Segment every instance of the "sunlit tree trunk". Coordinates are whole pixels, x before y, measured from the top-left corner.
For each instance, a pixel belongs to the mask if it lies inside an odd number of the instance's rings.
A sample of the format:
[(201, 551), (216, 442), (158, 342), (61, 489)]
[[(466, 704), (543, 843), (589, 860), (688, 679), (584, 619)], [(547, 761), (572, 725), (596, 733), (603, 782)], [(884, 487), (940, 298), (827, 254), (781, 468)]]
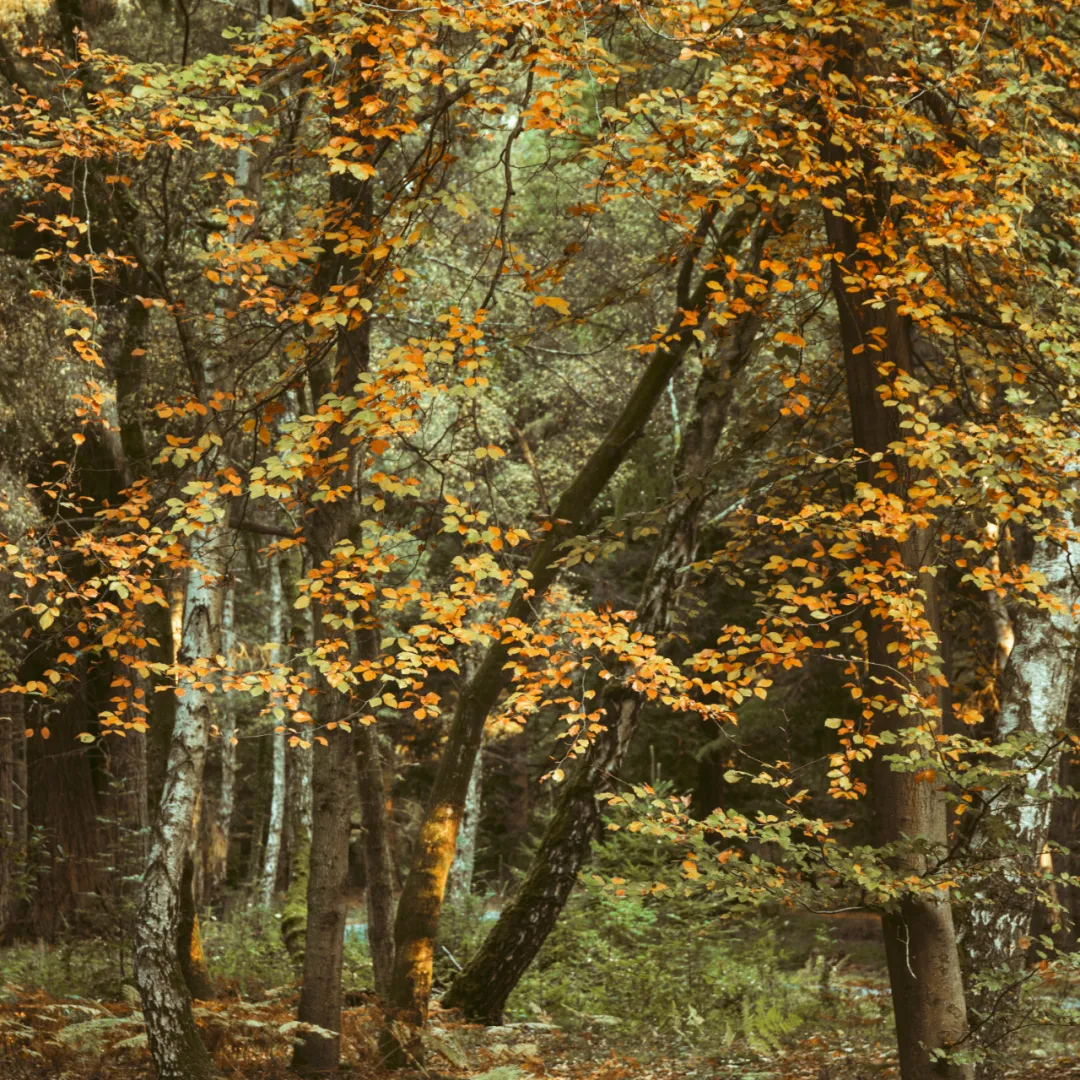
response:
[[(601, 702), (606, 724), (562, 789), (555, 809), (522, 885), (462, 974), (454, 981), (442, 1004), (462, 1009), (469, 1019), (500, 1024), (507, 999), (541, 948), (569, 898), (599, 830), (601, 810), (595, 796), (610, 787), (636, 731), (644, 700), (621, 682), (610, 682)], [(701, 513), (709, 494), (708, 474), (728, 419), (735, 381), (756, 353), (761, 315), (751, 308), (731, 324), (715, 355), (705, 363), (695, 395), (694, 407), (675, 461), (674, 478), (677, 492), (665, 516), (639, 604), (635, 629), (658, 638), (668, 629), (679, 587), (687, 579), (680, 571), (693, 562)], [(761, 257), (767, 226), (756, 228), (747, 263), (756, 269)]]
[[(395, 958), (391, 992), (395, 1021), (412, 1027), (426, 1020), (431, 985), (434, 945), (448, 872), (455, 853), (458, 830), (486, 720), (504, 684), (510, 641), (497, 640), (491, 645), (459, 697), (399, 905), (395, 926)], [(552, 515), (556, 523), (529, 562), (531, 592), (514, 596), (503, 619), (528, 624), (535, 618), (536, 598), (544, 596), (559, 574), (556, 563), (561, 545), (580, 528), (585, 515), (641, 434), (655, 406), (695, 338), (681, 312), (703, 310), (709, 290), (704, 275), (696, 289), (691, 287), (696, 257), (712, 226), (715, 206), (705, 211), (696, 235), (681, 263), (676, 296), (680, 311), (614, 423), (561, 497)], [(743, 232), (749, 220), (749, 207), (733, 213), (724, 227), (724, 235)]]
[[(201, 783), (211, 712), (210, 696), (206, 690), (188, 685), (177, 703), (161, 797), (152, 828), (151, 847), (135, 932), (135, 973), (142, 1000), (150, 1047), (159, 1080), (200, 1080), (216, 1073), (195, 1027), (178, 949), (184, 877)], [(189, 571), (178, 662), (191, 667), (211, 666), (220, 649), (220, 629), (225, 567), (225, 531), (220, 521), (207, 525), (192, 545), (193, 566)]]
[(476, 857), (476, 851), (482, 804), (483, 772), (483, 752), (476, 755), (463, 809), (461, 824), (459, 829), (454, 857), (448, 875), (446, 889), (446, 901), (451, 904), (460, 903), (468, 899), (471, 894)]
[[(277, 881), (285, 817), (286, 787), (286, 731), (284, 723), (271, 719), (272, 764), (271, 769), (271, 795), (258, 898), (262, 907), (270, 907)], [(271, 616), (276, 642), (272, 657), (272, 664), (278, 664), (282, 661), (288, 636), (289, 622), (285, 608), (280, 558), (273, 558), (270, 568), (270, 599)]]

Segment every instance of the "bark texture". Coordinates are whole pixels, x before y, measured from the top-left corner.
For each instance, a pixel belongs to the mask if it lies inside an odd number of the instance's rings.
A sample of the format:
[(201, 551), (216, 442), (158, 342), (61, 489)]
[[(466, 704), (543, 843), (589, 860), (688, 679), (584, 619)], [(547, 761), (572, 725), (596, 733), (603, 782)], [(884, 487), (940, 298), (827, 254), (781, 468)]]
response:
[[(204, 690), (189, 687), (177, 703), (161, 797), (152, 828), (151, 847), (135, 932), (135, 973), (145, 1015), (149, 1044), (159, 1080), (204, 1080), (215, 1075), (213, 1064), (196, 1030), (177, 945), (181, 931), (183, 887), (203, 771), (211, 713), (210, 695)], [(193, 550), (194, 566), (189, 570), (179, 661), (190, 666), (198, 660), (215, 657), (220, 649), (220, 628), (225, 556), (223, 527), (217, 522), (208, 525)]]
[[(448, 874), (456, 848), (457, 836), (475, 760), (481, 744), (485, 721), (505, 682), (504, 666), (509, 658), (510, 642), (495, 640), (460, 695), (399, 905), (395, 927), (395, 958), (391, 994), (396, 1020), (415, 1026), (425, 1022), (430, 992), (435, 938)], [(677, 286), (678, 314), (614, 423), (561, 497), (554, 511), (555, 524), (529, 562), (532, 589), (513, 598), (504, 617), (509, 622), (532, 623), (537, 605), (558, 576), (556, 563), (561, 545), (581, 528), (584, 517), (645, 427), (655, 405), (695, 339), (692, 326), (686, 326), (682, 311), (702, 311), (709, 291), (704, 276), (696, 288), (691, 288), (695, 262), (714, 220), (715, 208), (706, 211), (681, 265)], [(722, 230), (721, 246), (745, 230), (753, 212), (748, 206), (734, 211)]]
[(476, 849), (482, 805), (483, 771), (483, 755), (482, 750), (475, 759), (465, 802), (453, 860), (448, 875), (446, 890), (446, 901), (453, 904), (460, 903), (468, 899), (471, 894), (476, 857)]
[[(1046, 539), (1036, 545), (1030, 568), (1047, 579), (1043, 590), (1054, 599), (1047, 604), (1019, 608), (1014, 619), (1015, 642), (1000, 680), (997, 739), (1015, 741), (1019, 754), (1007, 763), (1009, 774), (986, 799), (972, 843), (984, 881), (977, 887), (963, 939), (969, 977), (992, 969), (1023, 966), (1026, 958), (1025, 943), (1038, 907), (1037, 889), (1050, 836), (1054, 784), (1057, 780), (1077, 654), (1077, 623), (1074, 612), (1080, 600), (1075, 568), (1080, 565), (1080, 541), (1061, 543)], [(976, 1040), (1001, 1049), (1013, 996), (994, 989), (971, 988), (969, 1002)], [(996, 1064), (980, 1067), (979, 1076), (997, 1076)]]
[[(307, 916), (302, 989), (297, 1018), (303, 1023), (315, 1025), (333, 1035), (306, 1034), (296, 1046), (291, 1067), (304, 1076), (337, 1069), (340, 1051), (341, 988), (352, 795), (355, 785), (352, 740), (341, 728), (327, 733), (326, 744), (315, 742), (313, 769), (313, 831), (307, 893)], [(319, 711), (320, 726), (340, 718), (344, 698), (332, 690)]]
[[(203, 822), (199, 851), (202, 870), (202, 903), (212, 905), (221, 904), (227, 881), (232, 822), (235, 803), (236, 738), (236, 716), (231, 694), (222, 692), (217, 717), (219, 736), (210, 748), (205, 772)], [(228, 669), (235, 661), (235, 581), (230, 577), (224, 594), (221, 631), (221, 653)]]
[(389, 993), (393, 962), (394, 882), (394, 865), (391, 851), (386, 786), (378, 734), (373, 726), (360, 725), (356, 731), (357, 771), (361, 812), (362, 840), (366, 874), (366, 902), (368, 941), (372, 957), (376, 993), (385, 1001)]
[[(283, 723), (275, 722), (271, 717), (271, 795), (258, 898), (260, 905), (267, 908), (271, 906), (277, 881), (284, 829), (286, 796), (286, 730)], [(275, 557), (271, 563), (269, 574), (270, 586), (270, 603), (276, 644), (273, 651), (272, 664), (280, 664), (283, 658), (284, 644), (288, 638), (288, 621), (284, 603), (281, 560)]]
[[(350, 826), (355, 786), (353, 741), (342, 728), (327, 729), (328, 723), (338, 724), (347, 714), (347, 699), (320, 675), (316, 684), (319, 694), (317, 712), (320, 734), (315, 743), (312, 768), (312, 820), (303, 985), (297, 1019), (336, 1034), (323, 1036), (311, 1033), (298, 1044), (293, 1056), (293, 1068), (302, 1074), (332, 1071), (338, 1066), (340, 1048), (341, 984)], [(328, 361), (313, 363), (308, 370), (309, 392), (314, 403), (333, 391), (352, 388), (370, 362), (370, 322), (366, 319), (339, 332), (332, 366)], [(309, 521), (308, 542), (314, 563), (329, 559), (336, 543), (348, 536), (352, 521), (352, 500), (318, 501)], [(334, 175), (331, 179), (331, 200), (351, 211), (350, 225), (369, 230), (373, 219), (371, 181), (359, 182), (347, 175)], [(345, 473), (334, 471), (334, 483), (356, 486), (357, 455), (349, 455), (350, 437), (335, 429), (327, 455), (339, 455), (348, 462)], [(321, 262), (315, 284), (316, 293), (327, 293), (341, 274), (347, 256), (329, 255)], [(359, 107), (362, 93), (359, 80), (352, 94), (352, 105)], [(327, 247), (331, 252), (336, 245), (328, 239)]]

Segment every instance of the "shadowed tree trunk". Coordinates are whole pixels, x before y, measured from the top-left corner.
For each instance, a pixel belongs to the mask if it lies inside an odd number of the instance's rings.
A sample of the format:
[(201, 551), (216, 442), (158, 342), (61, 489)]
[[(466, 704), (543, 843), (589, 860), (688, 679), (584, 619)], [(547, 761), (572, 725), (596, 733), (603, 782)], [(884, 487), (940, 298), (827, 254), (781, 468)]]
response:
[(366, 873), (366, 900), (368, 940), (372, 958), (376, 993), (385, 1000), (389, 992), (393, 961), (394, 867), (391, 850), (386, 800), (386, 784), (383, 770), (382, 755), (376, 726), (360, 724), (356, 731), (357, 769), (362, 820), (362, 839)]
[[(468, 1019), (500, 1024), (508, 997), (538, 953), (569, 898), (600, 827), (600, 807), (595, 796), (610, 787), (636, 731), (644, 701), (625, 684), (613, 680), (605, 686), (602, 703), (606, 723), (560, 793), (557, 806), (521, 886), (473, 958), (442, 1000), (445, 1007), (461, 1008)], [(674, 476), (678, 492), (667, 511), (638, 608), (635, 629), (657, 638), (668, 629), (684, 569), (694, 560), (699, 519), (709, 493), (708, 474), (727, 421), (736, 378), (755, 355), (762, 315), (751, 308), (730, 324), (715, 356), (704, 365), (696, 391), (694, 408), (676, 458)], [(747, 263), (754, 271), (760, 262), (768, 225), (756, 228)]]
[[(828, 192), (833, 205), (825, 211), (826, 234), (834, 253), (830, 283), (838, 314), (854, 445), (862, 455), (857, 471), (859, 482), (904, 502), (915, 477), (906, 460), (895, 456), (890, 447), (902, 439), (899, 410), (886, 407), (878, 388), (885, 370), (891, 378), (910, 371), (910, 327), (907, 318), (898, 314), (896, 300), (882, 299), (861, 282), (862, 239), (887, 220), (889, 195), (886, 183), (867, 180), (868, 190), (857, 190), (853, 179), (850, 187), (838, 180)], [(932, 1053), (955, 1045), (967, 1035), (966, 1009), (951, 905), (947, 890), (910, 891), (882, 920), (903, 1080), (971, 1077), (971, 1066), (935, 1062)], [(892, 768), (880, 747), (873, 760), (871, 795), (878, 844), (900, 847), (892, 865), (900, 877), (922, 877), (930, 860), (910, 843), (917, 838), (942, 846), (948, 841), (944, 794), (935, 783)], [(869, 537), (863, 565), (878, 567), (887, 588), (898, 588), (903, 574), (914, 604), (921, 602), (928, 638), (939, 638), (938, 584), (927, 568), (934, 564), (934, 542), (927, 529), (919, 533), (912, 528), (905, 538)], [(905, 688), (889, 675), (908, 644), (904, 628), (873, 612), (867, 620), (869, 671), (882, 683), (876, 692), (897, 707), (879, 714), (884, 727), (898, 733), (925, 720), (905, 715)], [(858, 154), (839, 136), (823, 145), (839, 176), (874, 177), (871, 164), (844, 156)], [(947, 716), (944, 680), (924, 670), (904, 670), (922, 698), (937, 704)], [(844, 54), (838, 68), (850, 81), (855, 76), (850, 54)], [(889, 461), (893, 469), (884, 476), (870, 455)], [(893, 752), (904, 753), (903, 735)]]
[(22, 876), (26, 868), (26, 807), (27, 803), (25, 743), (24, 696), (10, 693), (0, 696), (0, 942), (4, 941), (16, 916)]
[[(297, 1043), (291, 1066), (302, 1075), (330, 1071), (338, 1067), (340, 1049), (341, 987), (351, 814), (356, 783), (353, 738), (336, 725), (348, 715), (348, 699), (320, 675), (316, 684), (319, 693), (317, 715), (320, 734), (316, 736), (312, 767), (312, 835), (310, 853), (303, 983), (297, 1019), (334, 1034), (309, 1033)], [(368, 369), (370, 357), (370, 320), (364, 320), (339, 332), (332, 369), (328, 362), (312, 364), (307, 375), (311, 400), (316, 403), (333, 390), (352, 390), (360, 373)], [(313, 565), (329, 559), (335, 545), (347, 536), (352, 525), (352, 501), (340, 500), (317, 502), (307, 532)], [(372, 182), (359, 182), (347, 174), (337, 174), (330, 179), (331, 202), (349, 208), (348, 225), (368, 229), (372, 222)], [(315, 293), (328, 294), (346, 263), (347, 255), (325, 257), (316, 276)], [(349, 436), (335, 429), (332, 449), (348, 456), (347, 472), (335, 474), (335, 483), (355, 485), (358, 472), (357, 454), (348, 457)], [(359, 74), (350, 99), (357, 108), (361, 97)], [(321, 636), (317, 616), (315, 634)], [(361, 55), (353, 56), (359, 69)]]
[(475, 863), (479, 823), (482, 809), (483, 765), (483, 754), (482, 750), (476, 756), (463, 810), (461, 824), (459, 829), (454, 858), (448, 874), (446, 889), (446, 902), (454, 904), (466, 901), (471, 895)]
[[(395, 960), (391, 993), (396, 1022), (412, 1026), (422, 1024), (426, 1018), (431, 985), (434, 945), (447, 877), (455, 851), (458, 830), (486, 719), (504, 685), (511, 641), (499, 639), (492, 644), (459, 697), (399, 905), (395, 927)], [(676, 292), (680, 311), (612, 426), (559, 500), (553, 514), (556, 523), (529, 562), (531, 591), (515, 595), (503, 617), (507, 623), (532, 623), (537, 605), (558, 576), (556, 562), (562, 544), (579, 530), (587, 512), (644, 429), (654, 407), (695, 339), (692, 327), (682, 313), (703, 310), (709, 291), (704, 275), (696, 288), (691, 287), (695, 261), (712, 225), (716, 207), (709, 206), (681, 263)], [(744, 231), (753, 212), (748, 205), (733, 212), (724, 226), (721, 247)], [(403, 1064), (404, 1054), (393, 1059)]]
[[(183, 886), (202, 777), (211, 712), (210, 695), (203, 689), (189, 686), (177, 703), (160, 802), (152, 828), (151, 847), (135, 932), (135, 972), (145, 1014), (149, 1043), (159, 1080), (203, 1080), (216, 1074), (213, 1064), (195, 1028), (190, 999), (177, 946), (181, 931)], [(191, 547), (195, 565), (189, 570), (179, 662), (186, 665), (218, 655), (225, 562), (225, 531), (219, 521), (208, 525)]]

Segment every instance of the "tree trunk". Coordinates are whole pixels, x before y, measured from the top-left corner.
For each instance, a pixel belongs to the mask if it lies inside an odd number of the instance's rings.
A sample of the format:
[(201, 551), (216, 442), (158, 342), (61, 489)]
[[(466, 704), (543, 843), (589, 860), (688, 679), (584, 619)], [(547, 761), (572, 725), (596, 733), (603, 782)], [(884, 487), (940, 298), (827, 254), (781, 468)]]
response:
[[(861, 238), (887, 217), (888, 193), (884, 187), (859, 194), (839, 180), (828, 193), (835, 201), (825, 212), (826, 233), (834, 252), (831, 283), (839, 318), (854, 446), (866, 455), (858, 466), (858, 481), (902, 502), (915, 478), (904, 459), (894, 456), (889, 445), (902, 440), (897, 409), (886, 407), (876, 387), (884, 380), (878, 365), (891, 364), (891, 378), (910, 369), (909, 326), (893, 299), (881, 302), (870, 287), (848, 284), (862, 281), (857, 264)], [(948, 891), (932, 889), (910, 894), (882, 919), (903, 1080), (971, 1077), (970, 1066), (937, 1064), (931, 1055), (961, 1041), (967, 1033), (965, 1001)], [(893, 770), (880, 747), (874, 758), (871, 795), (878, 844), (899, 846), (893, 867), (900, 877), (920, 877), (928, 870), (928, 857), (911, 846), (916, 837), (944, 847), (948, 837), (944, 796), (933, 781)], [(925, 569), (934, 562), (933, 540), (912, 531), (906, 538), (870, 537), (863, 565), (880, 568), (885, 590), (901, 588), (899, 575), (906, 574), (912, 603), (922, 605), (927, 638), (934, 639), (940, 625), (936, 579)], [(904, 687), (889, 676), (909, 643), (904, 628), (872, 612), (867, 620), (869, 669), (892, 709), (879, 714), (887, 728), (899, 733), (920, 723), (941, 724), (925, 715), (907, 715)], [(905, 672), (924, 701), (935, 702), (944, 717), (942, 678), (908, 668)], [(824, 142), (839, 175), (870, 175), (870, 169), (844, 161), (840, 143)], [(879, 466), (868, 458), (875, 453), (891, 463), (892, 479), (878, 477)], [(906, 743), (902, 736), (892, 752), (903, 753)]]
[[(216, 1074), (213, 1064), (197, 1033), (177, 946), (181, 924), (182, 888), (201, 783), (211, 712), (210, 696), (204, 689), (188, 686), (177, 704), (161, 798), (153, 824), (150, 853), (135, 933), (135, 973), (143, 1004), (150, 1047), (159, 1080), (203, 1080)], [(220, 523), (212, 523), (192, 546), (195, 565), (189, 570), (179, 662), (191, 666), (219, 654), (220, 630), (225, 557), (225, 532)]]
[(368, 941), (372, 957), (376, 993), (385, 1001), (388, 997), (393, 964), (394, 868), (390, 842), (390, 830), (386, 802), (386, 790), (379, 739), (375, 727), (361, 724), (356, 731), (357, 767), (362, 823), (362, 837), (366, 874), (366, 901)]
[(196, 902), (195, 877), (195, 850), (185, 862), (180, 895), (180, 913), (176, 949), (185, 984), (192, 999), (209, 1000), (215, 996), (202, 945)]
[(483, 749), (476, 756), (467, 792), (453, 860), (448, 875), (446, 889), (446, 903), (457, 904), (467, 901), (471, 894), (475, 863), (479, 822), (482, 810), (483, 762)]
[[(315, 743), (312, 784), (313, 800), (312, 837), (307, 895), (307, 918), (302, 990), (298, 1012), (300, 1022), (317, 1026), (334, 1035), (302, 1034), (292, 1058), (292, 1069), (304, 1075), (336, 1070), (340, 1052), (341, 988), (352, 795), (355, 785), (352, 740), (342, 729), (334, 729)], [(345, 697), (327, 687), (320, 702), (319, 717), (320, 727), (339, 720), (344, 713)]]
[[(614, 680), (605, 689), (602, 706), (608, 721), (560, 794), (559, 801), (521, 887), (466, 968), (443, 999), (443, 1006), (461, 1008), (469, 1019), (499, 1024), (509, 996), (536, 956), (568, 900), (600, 827), (600, 809), (595, 796), (611, 785), (611, 775), (617, 773), (637, 728), (644, 700)], [(714, 358), (704, 366), (695, 395), (694, 410), (679, 449), (674, 472), (678, 495), (667, 512), (643, 590), (635, 627), (645, 634), (660, 637), (670, 624), (679, 587), (686, 578), (679, 571), (693, 561), (701, 512), (708, 496), (708, 473), (727, 421), (736, 378), (756, 353), (762, 315), (750, 308), (731, 325)], [(760, 263), (766, 233), (763, 225), (756, 230), (747, 263), (755, 269)]]
[[(267, 908), (271, 906), (277, 880), (285, 816), (286, 786), (286, 730), (284, 721), (276, 721), (271, 717), (272, 770), (271, 797), (258, 898), (260, 905)], [(288, 617), (285, 609), (280, 558), (273, 558), (270, 568), (270, 601), (276, 642), (273, 652), (272, 665), (280, 664), (284, 655), (284, 646), (288, 639)]]
[[(293, 966), (298, 973), (302, 972), (305, 947), (307, 915), (307, 891), (309, 883), (312, 816), (312, 767), (311, 730), (300, 730), (301, 739), (310, 745), (295, 747), (288, 758), (287, 795), (287, 819), (289, 870), (289, 884), (282, 911), (281, 930), (285, 946)], [(292, 641), (298, 649), (314, 643), (309, 609), (296, 610), (290, 601), (288, 607), (293, 613)], [(290, 600), (294, 599), (295, 589), (290, 588), (288, 594)]]
[[(293, 1069), (306, 1074), (336, 1070), (339, 1062), (340, 1044), (341, 988), (351, 814), (355, 787), (353, 739), (341, 728), (327, 729), (327, 723), (337, 724), (348, 714), (347, 700), (320, 675), (317, 715), (322, 734), (316, 736), (313, 759), (312, 790), (313, 803), (303, 984), (297, 1019), (335, 1034), (306, 1034), (294, 1050)], [(314, 404), (336, 389), (352, 390), (360, 373), (369, 369), (371, 320), (364, 319), (339, 331), (333, 371), (325, 359), (308, 368), (309, 393)], [(335, 545), (347, 536), (352, 523), (353, 501), (319, 501), (311, 513), (308, 540), (313, 565), (329, 559)], [(331, 201), (350, 208), (349, 224), (369, 230), (373, 223), (372, 182), (358, 182), (350, 176), (338, 174), (330, 178)], [(348, 462), (346, 473), (335, 473), (335, 483), (355, 484), (359, 469), (356, 453), (350, 455), (351, 437), (334, 429), (327, 455), (338, 454)], [(329, 293), (347, 259), (347, 255), (328, 255), (320, 265), (314, 285), (316, 293)], [(349, 98), (353, 107), (359, 108), (363, 91), (359, 76)], [(366, 44), (354, 57), (359, 67)]]
[[(209, 751), (204, 787), (203, 834), (200, 850), (202, 860), (203, 902), (208, 905), (219, 905), (223, 900), (227, 878), (232, 819), (235, 801), (236, 719), (233, 700), (229, 693), (222, 692), (218, 710), (219, 737)], [(228, 670), (235, 661), (235, 583), (231, 576), (225, 587), (221, 629), (221, 651)]]
[(22, 892), (26, 867), (26, 811), (27, 799), (26, 786), (24, 696), (10, 693), (0, 696), (0, 942), (7, 940), (10, 928), (16, 918), (18, 902)]
[[(1030, 569), (1046, 577), (1044, 591), (1056, 599), (1054, 606), (1022, 607), (1014, 619), (1015, 642), (1001, 679), (997, 740), (1021, 740), (1022, 753), (1001, 765), (1011, 774), (989, 795), (972, 842), (984, 881), (976, 887), (963, 943), (969, 978), (995, 968), (1022, 967), (1026, 959), (1026, 943), (1038, 903), (1036, 893), (1049, 837), (1053, 801), (1052, 789), (1057, 777), (1077, 653), (1077, 623), (1072, 611), (1080, 599), (1074, 568), (1080, 564), (1080, 542), (1073, 540), (1063, 544), (1047, 539), (1037, 543)], [(968, 995), (977, 1041), (1001, 1049), (1013, 995), (973, 986)], [(979, 1076), (997, 1076), (996, 1065), (980, 1067)]]
[[(434, 945), (448, 872), (455, 853), (458, 830), (486, 720), (504, 684), (511, 640), (495, 640), (459, 697), (423, 823), (415, 845), (411, 869), (400, 898), (395, 926), (395, 959), (391, 995), (396, 1021), (411, 1025), (421, 1025), (426, 1018), (431, 982)], [(690, 249), (682, 261), (677, 290), (679, 312), (615, 422), (564, 493), (553, 514), (556, 523), (529, 562), (531, 590), (515, 595), (504, 616), (506, 623), (532, 623), (538, 600), (544, 596), (558, 575), (556, 563), (561, 545), (579, 530), (587, 512), (644, 429), (654, 407), (695, 339), (681, 312), (702, 310), (709, 292), (704, 277), (694, 291), (690, 288), (696, 257), (712, 225), (715, 206), (705, 212)], [(753, 211), (746, 205), (733, 213), (724, 226), (722, 243), (742, 234)]]

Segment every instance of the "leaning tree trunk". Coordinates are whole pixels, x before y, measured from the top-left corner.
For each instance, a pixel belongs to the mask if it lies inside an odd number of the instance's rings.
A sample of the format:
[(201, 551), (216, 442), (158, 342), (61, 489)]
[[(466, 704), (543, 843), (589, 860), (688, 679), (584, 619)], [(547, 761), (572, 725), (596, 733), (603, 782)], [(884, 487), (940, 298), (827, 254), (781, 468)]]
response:
[[(995, 828), (977, 830), (972, 840), (984, 882), (976, 888), (964, 943), (969, 978), (996, 968), (1023, 966), (1026, 958), (1026, 942), (1038, 904), (1037, 890), (1050, 830), (1054, 785), (1058, 772), (1076, 660), (1078, 624), (1074, 612), (1080, 602), (1080, 590), (1075, 571), (1080, 564), (1080, 541), (1072, 539), (1063, 544), (1046, 538), (1036, 545), (1030, 568), (1047, 579), (1043, 590), (1055, 599), (1050, 603), (1020, 608), (1014, 621), (1015, 642), (1001, 679), (997, 740), (1016, 741), (1019, 754), (1002, 764), (1009, 774), (998, 788), (987, 795), (986, 810)], [(1014, 995), (973, 987), (969, 999), (977, 1041), (1000, 1048), (1008, 1025), (1008, 1010)], [(979, 1069), (979, 1076), (996, 1076), (996, 1065)]]
[[(494, 641), (459, 697), (426, 812), (415, 846), (411, 869), (399, 901), (395, 930), (395, 958), (391, 994), (395, 1022), (417, 1027), (426, 1020), (431, 984), (435, 940), (448, 872), (454, 856), (458, 830), (486, 719), (505, 683), (512, 639)], [(530, 624), (535, 616), (536, 598), (542, 598), (557, 578), (560, 546), (579, 530), (586, 514), (641, 434), (655, 406), (694, 340), (693, 327), (683, 313), (703, 310), (710, 291), (704, 276), (695, 289), (690, 288), (696, 259), (713, 223), (716, 207), (711, 205), (705, 212), (689, 250), (682, 260), (676, 292), (679, 312), (615, 422), (564, 493), (553, 513), (555, 524), (529, 562), (531, 589), (514, 597), (503, 617), (510, 624)], [(753, 211), (748, 205), (733, 212), (724, 227), (722, 245), (745, 230)]]
[[(903, 504), (916, 477), (905, 459), (896, 456), (891, 446), (903, 440), (898, 408), (887, 408), (879, 392), (880, 365), (889, 364), (892, 378), (910, 370), (910, 326), (893, 299), (882, 300), (860, 275), (861, 239), (888, 219), (889, 191), (884, 183), (868, 177), (865, 191), (857, 191), (855, 181), (837, 180), (828, 193), (833, 201), (825, 213), (826, 234), (833, 249), (831, 287), (838, 314), (854, 445), (861, 456), (857, 471), (859, 482)], [(970, 1066), (936, 1062), (933, 1055), (960, 1042), (967, 1034), (965, 999), (948, 890), (934, 888), (910, 892), (882, 917), (902, 1080), (971, 1077)], [(930, 859), (911, 842), (918, 837), (942, 848), (948, 840), (944, 794), (933, 781), (912, 773), (895, 771), (880, 748), (873, 763), (871, 796), (878, 843), (899, 849), (892, 862), (898, 877), (918, 879), (928, 871)], [(939, 637), (938, 585), (933, 575), (934, 547), (928, 531), (912, 529), (905, 538), (871, 535), (863, 558), (865, 566), (881, 568), (885, 590), (906, 575), (911, 603), (918, 604), (921, 592), (924, 623)], [(870, 614), (867, 620), (869, 670), (882, 682), (878, 692), (892, 708), (879, 714), (884, 726), (899, 737), (894, 752), (904, 753), (904, 731), (920, 721), (905, 717), (904, 687), (888, 676), (910, 645), (903, 629), (883, 615)], [(838, 177), (869, 176), (865, 161), (847, 161), (842, 135), (823, 143)], [(925, 671), (904, 670), (921, 699), (943, 706), (940, 687), (932, 684)], [(837, 65), (850, 81), (855, 75), (850, 53)], [(890, 462), (891, 470), (883, 471), (869, 456)]]
[(378, 734), (374, 727), (360, 724), (356, 732), (357, 768), (361, 813), (363, 851), (365, 863), (367, 927), (369, 947), (372, 955), (375, 991), (384, 1001), (389, 993), (393, 961), (394, 885), (394, 866), (391, 852), (390, 831), (386, 802), (386, 786)]
[(456, 843), (455, 854), (448, 874), (446, 888), (446, 903), (461, 904), (471, 896), (476, 856), (476, 850), (482, 806), (483, 772), (483, 751), (476, 755), (463, 809), (462, 818)]
[[(564, 788), (525, 878), (511, 903), (505, 908), (479, 950), (443, 998), (443, 1006), (461, 1008), (468, 1019), (500, 1024), (507, 1000), (554, 927), (573, 890), (600, 828), (600, 808), (596, 796), (611, 785), (611, 777), (618, 771), (636, 731), (644, 702), (642, 696), (613, 680), (606, 686), (601, 705), (607, 719), (605, 730), (599, 733)], [(727, 423), (735, 381), (756, 352), (762, 314), (751, 307), (730, 324), (715, 356), (704, 366), (695, 395), (694, 410), (675, 460), (674, 479), (679, 492), (667, 511), (641, 597), (635, 629), (658, 638), (668, 628), (679, 587), (686, 577), (679, 571), (693, 561), (701, 512), (708, 496), (708, 473)], [(747, 263), (758, 268), (768, 225), (757, 227)]]
[[(277, 880), (284, 827), (286, 795), (286, 728), (283, 721), (277, 721), (271, 716), (272, 775), (271, 796), (258, 897), (261, 906), (267, 908), (271, 906)], [(281, 558), (273, 558), (270, 568), (270, 604), (276, 643), (273, 650), (272, 664), (277, 665), (282, 661), (288, 634), (288, 619), (284, 604)]]
[[(150, 853), (135, 930), (135, 976), (140, 990), (150, 1048), (159, 1080), (204, 1080), (215, 1075), (213, 1064), (196, 1030), (177, 946), (180, 928), (182, 887), (201, 781), (211, 714), (211, 700), (207, 690), (191, 685), (177, 702), (162, 792), (152, 828)], [(220, 628), (225, 558), (225, 531), (218, 521), (208, 525), (192, 550), (194, 565), (189, 569), (179, 662), (189, 667), (213, 662), (220, 649)]]

